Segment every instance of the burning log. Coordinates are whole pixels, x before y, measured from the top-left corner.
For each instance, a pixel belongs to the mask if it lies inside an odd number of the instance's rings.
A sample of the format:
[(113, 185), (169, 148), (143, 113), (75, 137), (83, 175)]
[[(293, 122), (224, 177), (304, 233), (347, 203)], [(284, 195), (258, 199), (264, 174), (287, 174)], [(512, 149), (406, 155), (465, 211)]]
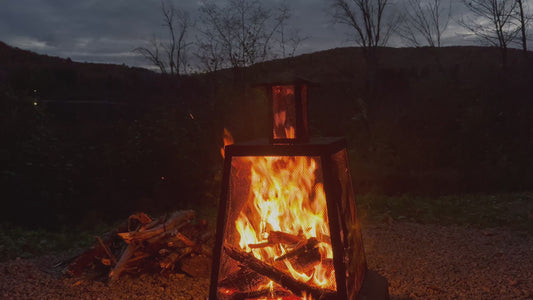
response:
[(232, 295), (230, 299), (233, 300), (241, 300), (259, 298), (265, 297), (263, 298), (270, 297), (274, 298), (290, 296), (292, 294), (288, 291), (282, 290), (271, 290), (270, 288), (266, 288), (264, 289), (258, 290), (256, 291), (238, 292)]
[(242, 267), (237, 270), (236, 272), (230, 273), (227, 277), (220, 281), (219, 286), (227, 289), (228, 290), (232, 290), (236, 288), (239, 290), (244, 291), (249, 290), (255, 287), (267, 284), (269, 280), (268, 278), (257, 273), (253, 271), (248, 268)]
[[(299, 256), (303, 254), (308, 253), (315, 249), (319, 242), (316, 238), (309, 238), (306, 243), (302, 243), (292, 250), (283, 255), (274, 259), (277, 261), (290, 258), (297, 256)], [(320, 261), (320, 256), (319, 259)]]
[(318, 247), (317, 247), (320, 242), (315, 238), (309, 238), (305, 243), (301, 243), (296, 247), (283, 255), (274, 259), (274, 261), (279, 261), (287, 259), (290, 260), (294, 268), (298, 271), (302, 273), (308, 273), (314, 271), (314, 266), (318, 265), (321, 261), (322, 257)]
[(251, 248), (261, 248), (271, 246), (277, 244), (288, 244), (292, 245), (301, 243), (305, 241), (305, 238), (301, 235), (295, 235), (283, 232), (277, 231), (270, 231), (266, 242), (255, 244), (249, 244), (248, 246)]
[(241, 264), (262, 275), (267, 277), (278, 284), (286, 288), (296, 295), (302, 296), (305, 293), (312, 296), (315, 299), (334, 299), (336, 293), (335, 291), (312, 286), (308, 284), (295, 279), (291, 276), (254, 257), (252, 254), (240, 251), (240, 250), (230, 245), (226, 244), (223, 248), (226, 254), (233, 259)]

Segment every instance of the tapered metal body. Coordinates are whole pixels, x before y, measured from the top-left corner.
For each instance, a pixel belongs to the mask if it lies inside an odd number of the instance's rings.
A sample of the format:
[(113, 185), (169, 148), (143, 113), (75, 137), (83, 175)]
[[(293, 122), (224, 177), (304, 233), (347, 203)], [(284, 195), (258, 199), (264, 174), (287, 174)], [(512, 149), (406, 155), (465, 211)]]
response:
[[(346, 144), (344, 138), (324, 138), (308, 139), (307, 122), (297, 119), (307, 114), (306, 101), (300, 95), (290, 96), (294, 93), (307, 94), (307, 87), (301, 83), (295, 86), (284, 84), (270, 87), (273, 116), (285, 110), (295, 118), (285, 116), (280, 119), (294, 119), (295, 122), (273, 122), (272, 136), (268, 139), (226, 146), (221, 196), (219, 206), (209, 299), (309, 299), (357, 299), (366, 270), (366, 263), (347, 157)], [(276, 93), (288, 99), (276, 99)]]

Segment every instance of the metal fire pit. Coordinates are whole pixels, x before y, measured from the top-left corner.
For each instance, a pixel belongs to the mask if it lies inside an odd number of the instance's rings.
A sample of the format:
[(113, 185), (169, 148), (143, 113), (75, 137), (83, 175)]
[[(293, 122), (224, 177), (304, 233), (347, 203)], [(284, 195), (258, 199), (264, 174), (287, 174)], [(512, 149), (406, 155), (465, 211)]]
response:
[[(209, 299), (256, 299), (260, 298), (287, 299), (357, 299), (367, 269), (347, 157), (345, 138), (309, 138), (307, 120), (307, 92), (308, 82), (298, 80), (292, 82), (263, 85), (269, 95), (272, 120), (270, 140), (262, 140), (226, 146), (221, 196), (218, 216)], [(316, 219), (322, 227), (321, 232), (290, 219), (290, 223), (275, 227), (276, 221), (290, 216)], [(276, 208), (262, 209), (257, 206), (276, 204), (283, 204), (287, 201), (302, 201), (299, 208), (284, 209), (278, 212), (278, 219), (264, 213), (272, 213)], [(276, 180), (277, 176), (296, 178), (296, 184), (283, 181), (278, 190), (266, 185)], [(255, 166), (255, 162), (270, 162), (274, 171), (270, 173), (263, 170), (261, 166)], [(244, 227), (252, 233), (251, 242), (244, 242)], [(319, 269), (332, 279), (322, 285)], [(303, 278), (292, 275), (290, 268), (294, 268)], [(320, 206), (321, 198), (325, 196), (325, 206)], [(260, 193), (252, 189), (259, 184)], [(272, 198), (281, 199), (276, 202)], [(300, 189), (304, 196), (300, 196)]]

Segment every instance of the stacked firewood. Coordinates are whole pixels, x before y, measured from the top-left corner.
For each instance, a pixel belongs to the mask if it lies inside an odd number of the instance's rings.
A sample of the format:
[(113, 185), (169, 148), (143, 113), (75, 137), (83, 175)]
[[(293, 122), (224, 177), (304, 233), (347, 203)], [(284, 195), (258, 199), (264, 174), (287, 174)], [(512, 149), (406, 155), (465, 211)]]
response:
[(183, 258), (195, 254), (211, 256), (212, 249), (206, 244), (213, 239), (213, 233), (207, 230), (207, 223), (203, 220), (195, 222), (195, 213), (191, 210), (175, 211), (169, 217), (164, 216), (156, 219), (152, 219), (144, 213), (137, 213), (132, 215), (115, 229), (101, 237), (96, 237), (96, 242), (92, 247), (79, 255), (67, 266), (64, 273), (73, 277), (80, 276), (91, 271), (106, 272), (110, 280), (115, 280), (125, 273), (156, 272), (173, 271)]
[[(330, 272), (334, 269), (333, 261), (322, 256), (318, 247), (320, 242), (316, 237), (306, 238), (301, 234), (295, 235), (278, 231), (270, 231), (266, 241), (255, 244), (248, 244), (248, 248), (257, 249), (269, 247), (275, 247), (281, 244), (285, 245), (288, 249), (286, 253), (276, 258), (269, 263), (256, 258), (253, 254), (226, 243), (223, 247), (224, 252), (232, 261), (231, 265), (237, 265), (219, 284), (222, 293), (229, 299), (235, 300), (262, 297), (282, 297), (290, 295), (308, 295), (316, 299), (335, 299), (336, 294), (334, 290), (319, 287), (296, 279), (289, 274), (283, 261), (290, 261), (293, 268), (299, 272), (312, 275), (315, 265), (322, 263)], [(266, 285), (269, 281), (277, 283), (278, 287), (274, 289)]]

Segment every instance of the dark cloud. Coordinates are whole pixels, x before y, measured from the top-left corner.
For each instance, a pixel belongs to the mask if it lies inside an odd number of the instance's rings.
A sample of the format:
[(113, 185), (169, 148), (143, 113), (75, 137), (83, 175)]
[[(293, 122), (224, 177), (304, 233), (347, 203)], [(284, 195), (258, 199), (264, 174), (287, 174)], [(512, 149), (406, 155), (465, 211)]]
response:
[[(146, 62), (136, 54), (131, 52), (135, 47), (142, 45), (152, 36), (165, 36), (160, 13), (160, 0), (85, 0), (81, 1), (65, 0), (4, 0), (0, 12), (0, 40), (11, 45), (45, 54), (71, 58), (77, 61), (103, 62), (143, 66), (148, 66)], [(291, 26), (299, 28), (302, 36), (308, 37), (301, 45), (297, 53), (311, 52), (344, 46), (353, 45), (353, 41), (348, 39), (346, 27), (334, 24), (329, 12), (331, 0), (289, 0), (285, 1), (292, 9)], [(460, 33), (464, 31), (452, 21), (444, 39), (445, 45), (473, 43)], [(193, 17), (197, 14), (201, 0), (176, 0), (173, 5), (190, 12)], [(458, 0), (453, 0), (454, 4), (454, 18), (457, 19), (463, 12)], [(273, 8), (284, 0), (269, 0), (262, 3)], [(394, 8), (399, 8), (405, 0), (397, 0)], [(400, 46), (399, 41), (392, 40), (393, 46)]]

